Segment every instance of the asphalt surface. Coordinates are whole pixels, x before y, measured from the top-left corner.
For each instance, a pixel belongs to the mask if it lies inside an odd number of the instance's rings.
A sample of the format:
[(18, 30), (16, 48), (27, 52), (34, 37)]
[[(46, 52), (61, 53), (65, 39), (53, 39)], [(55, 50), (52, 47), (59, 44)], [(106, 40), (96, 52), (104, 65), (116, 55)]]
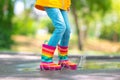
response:
[(36, 55), (32, 53), (16, 53), (4, 52), (0, 52), (0, 80), (120, 80), (120, 69), (108, 69), (92, 70), (88, 70), (80, 68), (77, 69), (79, 70), (73, 71), (69, 70), (55, 71), (41, 71), (39, 70), (40, 56), (38, 55)]

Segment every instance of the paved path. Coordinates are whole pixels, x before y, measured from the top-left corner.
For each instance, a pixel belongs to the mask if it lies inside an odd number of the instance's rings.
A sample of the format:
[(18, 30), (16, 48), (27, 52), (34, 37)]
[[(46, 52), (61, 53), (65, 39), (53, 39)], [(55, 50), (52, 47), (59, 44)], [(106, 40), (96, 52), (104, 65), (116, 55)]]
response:
[(60, 71), (40, 71), (39, 68), (40, 57), (35, 55), (32, 53), (11, 53), (5, 52), (7, 53), (0, 53), (0, 80), (120, 80), (120, 69), (108, 70), (110, 69), (104, 70), (91, 70), (79, 69), (76, 71), (70, 71), (66, 70)]

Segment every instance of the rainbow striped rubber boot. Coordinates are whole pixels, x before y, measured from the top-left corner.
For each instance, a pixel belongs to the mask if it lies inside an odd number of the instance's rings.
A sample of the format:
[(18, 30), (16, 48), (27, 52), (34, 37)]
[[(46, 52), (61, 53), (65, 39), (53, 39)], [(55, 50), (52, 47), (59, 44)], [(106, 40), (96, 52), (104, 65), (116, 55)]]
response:
[(76, 70), (77, 68), (77, 64), (74, 63), (69, 61), (68, 58), (68, 54), (67, 56), (68, 52), (68, 47), (60, 46), (59, 44), (58, 48), (59, 58), (59, 63), (57, 64), (61, 65), (62, 68), (66, 68), (72, 70)]
[(54, 52), (56, 48), (57, 47), (48, 46), (50, 45), (43, 44), (42, 47), (42, 53), (41, 58), (40, 69), (43, 70), (61, 70), (61, 66), (57, 64), (53, 63), (53, 58)]

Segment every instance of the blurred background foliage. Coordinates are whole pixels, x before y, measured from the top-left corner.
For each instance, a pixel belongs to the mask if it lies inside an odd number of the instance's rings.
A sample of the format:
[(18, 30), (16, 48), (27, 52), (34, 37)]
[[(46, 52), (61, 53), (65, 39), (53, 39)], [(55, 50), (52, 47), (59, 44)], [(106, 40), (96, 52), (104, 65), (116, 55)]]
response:
[(50, 19), (46, 18), (44, 19), (43, 19), (39, 22), (43, 24), (40, 24), (40, 28), (43, 29), (48, 29), (48, 33), (52, 34), (53, 30), (54, 32), (54, 27)]
[[(72, 3), (70, 12), (69, 13), (72, 30), (72, 36), (70, 46), (73, 45), (77, 45), (78, 49), (83, 51), (86, 44), (86, 41), (92, 38), (96, 38), (100, 40), (106, 40), (119, 43), (120, 39), (120, 4), (120, 0), (77, 0), (71, 0)], [(42, 35), (44, 41), (46, 33), (50, 35), (51, 35), (54, 30), (54, 27), (51, 21), (48, 17), (45, 12), (41, 11), (39, 11), (34, 8), (35, 0), (0, 0), (0, 13), (1, 11), (0, 18), (0, 49), (11, 49), (11, 45), (12, 46), (15, 39), (13, 36), (17, 35), (32, 36), (32, 39), (36, 39), (36, 35), (38, 35), (38, 38), (39, 36), (41, 41), (42, 41), (40, 35)], [(36, 43), (39, 44), (43, 42), (40, 42)], [(93, 41), (88, 42), (91, 44), (92, 42)], [(21, 37), (20, 40), (22, 40)]]
[(0, 0), (0, 48), (10, 48), (10, 45), (14, 42), (11, 40), (11, 36), (13, 33), (12, 18), (14, 14), (13, 12), (13, 8), (14, 2), (13, 4), (12, 0)]
[(34, 35), (36, 30), (35, 21), (35, 20), (30, 17), (27, 17), (31, 15), (29, 14), (30, 12), (29, 11), (31, 10), (27, 10), (18, 16), (14, 16), (12, 20), (13, 24), (13, 34), (20, 35), (18, 34), (23, 35)]

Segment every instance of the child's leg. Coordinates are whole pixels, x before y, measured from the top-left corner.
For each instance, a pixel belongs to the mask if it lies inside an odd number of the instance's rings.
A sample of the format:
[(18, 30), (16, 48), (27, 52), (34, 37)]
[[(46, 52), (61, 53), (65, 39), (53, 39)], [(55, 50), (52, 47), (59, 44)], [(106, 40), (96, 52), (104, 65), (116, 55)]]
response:
[(54, 25), (55, 29), (48, 43), (49, 46), (54, 46), (55, 48), (58, 44), (58, 43), (61, 39), (66, 29), (66, 25), (64, 21), (64, 19), (61, 13), (60, 9), (54, 8), (45, 8), (46, 11), (48, 15), (52, 21), (53, 25)]
[(48, 43), (49, 44), (43, 44), (42, 49), (42, 55), (41, 60), (42, 62), (40, 64), (40, 68), (43, 69), (47, 70), (51, 70), (55, 69), (56, 70), (61, 69), (61, 66), (53, 63), (52, 58), (53, 58), (55, 49), (58, 44), (59, 41), (62, 37), (64, 33), (66, 28), (63, 17), (59, 9), (55, 8), (45, 8), (46, 11), (48, 15), (52, 21), (54, 25), (55, 29)]
[(70, 37), (71, 29), (68, 17), (68, 15), (67, 11), (61, 10), (62, 15), (66, 26), (66, 29), (64, 33), (60, 42), (60, 46), (68, 46), (69, 44)]
[(68, 47), (70, 36), (70, 23), (69, 23), (67, 11), (61, 10), (62, 15), (64, 19), (66, 25), (66, 29), (64, 33), (59, 46), (58, 45), (59, 59), (59, 64), (64, 67), (74, 70), (78, 69), (77, 68), (77, 65), (74, 63), (69, 61), (68, 58)]

